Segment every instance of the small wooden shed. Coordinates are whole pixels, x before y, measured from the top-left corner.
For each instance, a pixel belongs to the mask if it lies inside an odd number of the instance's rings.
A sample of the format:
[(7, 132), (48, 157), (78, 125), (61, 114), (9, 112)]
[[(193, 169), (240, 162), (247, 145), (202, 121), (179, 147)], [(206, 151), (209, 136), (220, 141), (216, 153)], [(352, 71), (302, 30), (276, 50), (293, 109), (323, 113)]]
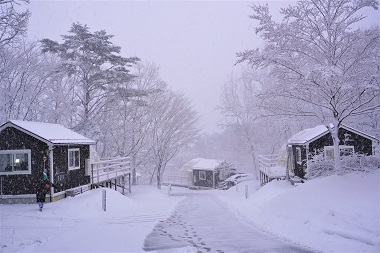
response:
[(85, 190), (90, 181), (90, 176), (86, 170), (86, 165), (90, 158), (90, 145), (96, 144), (94, 141), (68, 129), (58, 124), (24, 121), (16, 120), (12, 120), (0, 126), (0, 203), (35, 203), (36, 184), (43, 175), (44, 170), (47, 172), (49, 180), (59, 187), (52, 188), (49, 197), (50, 201), (58, 200), (64, 197), (66, 189), (71, 189), (82, 186)]
[(218, 175), (218, 168), (221, 163), (221, 161), (210, 159), (205, 159), (201, 158), (197, 163), (192, 166), (191, 170), (192, 170), (194, 186), (216, 188), (219, 176)]
[[(307, 167), (307, 161), (311, 159), (315, 155), (324, 152), (325, 156), (333, 157), (333, 141), (329, 131), (325, 125), (319, 125), (313, 128), (306, 129), (296, 134), (289, 139), (287, 145), (287, 149), (288, 161), (287, 168), (289, 175), (301, 178), (305, 178)], [(371, 155), (375, 153), (375, 147), (380, 143), (378, 139), (355, 129), (345, 125), (341, 125), (338, 134), (340, 141), (339, 148), (342, 155), (349, 155), (355, 153), (359, 153), (365, 155)]]

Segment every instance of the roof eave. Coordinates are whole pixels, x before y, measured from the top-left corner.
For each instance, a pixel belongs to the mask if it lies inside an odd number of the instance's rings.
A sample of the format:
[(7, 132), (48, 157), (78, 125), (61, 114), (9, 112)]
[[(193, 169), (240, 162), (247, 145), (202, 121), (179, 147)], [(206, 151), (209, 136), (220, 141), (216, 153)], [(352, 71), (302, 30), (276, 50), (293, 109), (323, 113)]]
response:
[(10, 121), (8, 121), (0, 127), (0, 131), (8, 127), (13, 127), (41, 141), (49, 145), (53, 144), (52, 142), (44, 138), (29, 131), (17, 125)]

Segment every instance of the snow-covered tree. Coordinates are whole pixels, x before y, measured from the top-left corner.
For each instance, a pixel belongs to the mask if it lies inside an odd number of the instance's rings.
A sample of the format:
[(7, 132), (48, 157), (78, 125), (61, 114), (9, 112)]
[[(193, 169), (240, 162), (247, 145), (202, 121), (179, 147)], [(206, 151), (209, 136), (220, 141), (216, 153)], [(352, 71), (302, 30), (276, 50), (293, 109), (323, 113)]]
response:
[[(142, 150), (149, 150), (147, 142), (148, 137), (151, 133), (151, 121), (149, 117), (151, 108), (147, 106), (152, 95), (166, 88), (166, 84), (161, 79), (159, 75), (159, 67), (153, 63), (137, 63), (133, 70), (134, 79), (128, 83), (127, 90), (119, 88), (115, 95), (113, 100), (108, 103), (107, 108), (101, 118), (101, 128), (102, 136), (99, 140), (98, 145), (101, 145), (101, 151), (102, 156), (131, 156), (131, 167), (133, 178), (133, 183), (136, 183), (136, 168), (140, 165), (146, 154)], [(142, 96), (133, 97), (129, 94), (133, 90)], [(112, 125), (106, 123), (113, 122)]]
[(104, 108), (107, 100), (116, 91), (118, 87), (124, 87), (133, 78), (128, 68), (134, 65), (139, 59), (135, 57), (127, 58), (120, 56), (121, 48), (113, 44), (111, 40), (113, 36), (107, 34), (105, 30), (91, 32), (87, 26), (78, 23), (74, 23), (69, 31), (69, 35), (62, 35), (63, 43), (56, 42), (49, 39), (45, 39), (41, 40), (42, 50), (45, 53), (57, 54), (63, 62), (62, 66), (69, 76), (74, 75), (79, 82), (76, 88), (75, 93), (81, 105), (78, 113), (80, 119), (75, 128), (78, 132), (87, 132), (96, 129), (96, 121)]
[(347, 118), (366, 113), (380, 110), (379, 59), (380, 53), (380, 34), (378, 26), (366, 28), (361, 27), (362, 22), (365, 18), (363, 10), (367, 8), (378, 9), (378, 1), (372, 0), (353, 1), (349, 0), (301, 0), (295, 5), (282, 9), (283, 22), (275, 22), (270, 15), (268, 6), (253, 5), (251, 19), (259, 21), (256, 32), (260, 34), (265, 43), (265, 47), (238, 53), (239, 61), (246, 62), (256, 67), (268, 68), (278, 81), (266, 86), (266, 96), (262, 96), (262, 103), (268, 109), (277, 114), (309, 116), (316, 117), (327, 126), (333, 137), (335, 168), (338, 174), (341, 170), (338, 131), (339, 127)]
[(54, 74), (54, 64), (41, 54), (37, 43), (22, 42), (16, 51), (11, 48), (3, 47), (0, 52), (0, 121), (6, 121), (10, 119), (33, 120), (39, 120), (41, 112), (43, 108), (42, 104), (45, 90), (49, 82), (49, 78)]
[(150, 140), (151, 142), (151, 152), (153, 157), (155, 166), (153, 175), (156, 175), (157, 183), (157, 187), (161, 189), (161, 183), (167, 163), (184, 147), (193, 142), (199, 133), (197, 112), (193, 108), (190, 100), (180, 93), (176, 93), (168, 89), (154, 95), (154, 99), (152, 99), (147, 106), (151, 108), (149, 117), (151, 120), (152, 127)]
[(31, 13), (27, 10), (22, 12), (18, 12), (15, 7), (17, 5), (28, 4), (30, 0), (0, 0), (0, 47), (6, 46), (15, 46), (21, 41), (22, 37), (26, 34), (28, 22)]
[(239, 78), (233, 76), (223, 85), (222, 89), (220, 105), (218, 108), (224, 116), (224, 120), (220, 123), (226, 127), (234, 129), (238, 139), (242, 140), (242, 144), (247, 147), (248, 152), (251, 156), (255, 175), (258, 176), (256, 160), (261, 137), (260, 133), (257, 128), (260, 116), (260, 111), (258, 95), (261, 89), (260, 79), (255, 75), (245, 71)]

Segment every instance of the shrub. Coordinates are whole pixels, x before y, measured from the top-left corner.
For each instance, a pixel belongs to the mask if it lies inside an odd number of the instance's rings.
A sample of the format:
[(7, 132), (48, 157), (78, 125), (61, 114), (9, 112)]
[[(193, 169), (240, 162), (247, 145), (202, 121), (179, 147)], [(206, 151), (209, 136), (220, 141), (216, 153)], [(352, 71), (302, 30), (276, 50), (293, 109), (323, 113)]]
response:
[[(364, 172), (369, 172), (380, 168), (380, 155), (367, 156), (359, 154), (354, 154), (350, 156), (341, 156), (342, 166), (343, 174), (357, 171)], [(307, 163), (308, 170), (307, 171), (306, 178), (310, 179), (332, 175), (335, 173), (334, 166), (334, 160), (330, 158), (326, 157), (325, 157), (323, 153), (316, 155), (310, 160)]]

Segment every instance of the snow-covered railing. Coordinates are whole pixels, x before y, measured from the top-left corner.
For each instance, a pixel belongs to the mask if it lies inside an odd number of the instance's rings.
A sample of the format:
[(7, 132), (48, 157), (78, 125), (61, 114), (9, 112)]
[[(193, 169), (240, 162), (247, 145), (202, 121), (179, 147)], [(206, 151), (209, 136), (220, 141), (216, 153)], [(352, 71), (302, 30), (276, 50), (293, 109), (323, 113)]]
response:
[(274, 179), (281, 179), (285, 178), (286, 174), (286, 168), (283, 167), (278, 165), (278, 155), (259, 155), (259, 165), (260, 179), (261, 185), (263, 185), (270, 181)]
[(164, 177), (163, 184), (166, 185), (179, 186), (188, 187), (192, 186), (192, 181), (189, 177), (171, 176), (166, 176), (168, 177)]
[(128, 157), (121, 157), (119, 158), (109, 158), (106, 160), (102, 160), (98, 162), (93, 162), (90, 164), (91, 168), (91, 184), (97, 184), (119, 178), (119, 177), (123, 177), (131, 173), (130, 168), (130, 158)]
[(270, 173), (270, 168), (276, 166), (277, 164), (278, 159), (278, 155), (259, 155), (259, 170), (265, 173)]

